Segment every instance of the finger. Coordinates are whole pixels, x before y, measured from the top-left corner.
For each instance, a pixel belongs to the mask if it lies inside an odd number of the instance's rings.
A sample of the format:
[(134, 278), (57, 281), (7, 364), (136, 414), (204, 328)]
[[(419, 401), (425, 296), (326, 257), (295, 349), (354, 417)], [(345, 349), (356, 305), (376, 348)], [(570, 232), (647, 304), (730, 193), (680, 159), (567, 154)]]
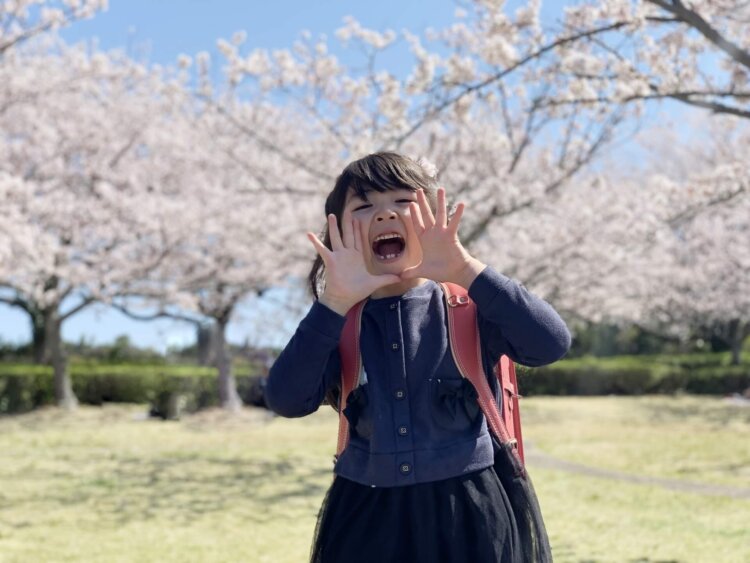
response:
[(420, 234), (425, 231), (425, 226), (422, 217), (418, 204), (413, 202), (409, 204), (410, 215), (411, 221), (406, 221), (407, 226), (411, 224), (415, 232)]
[(454, 212), (450, 218), (448, 226), (450, 234), (457, 235), (459, 225), (465, 206), (463, 202), (458, 203)]
[(424, 227), (421, 223), (421, 217), (419, 213), (419, 209), (415, 203), (410, 203), (410, 218), (404, 221), (406, 231), (405, 244), (410, 247), (415, 256), (419, 255), (419, 261), (421, 262), (423, 254), (420, 238), (420, 234), (425, 231)]
[(354, 241), (354, 246), (355, 250), (361, 251), (362, 247), (363, 247), (362, 242), (362, 234), (360, 228), (359, 222), (357, 219), (353, 219), (352, 222), (353, 237)]
[(328, 221), (329, 235), (331, 242), (331, 246), (333, 251), (339, 250), (344, 247), (338, 227), (337, 222), (336, 216), (333, 214), (328, 214)]
[(331, 252), (320, 240), (315, 234), (311, 232), (307, 232), (307, 237), (311, 242), (316, 250), (323, 260), (326, 265), (328, 264), (328, 260), (330, 256)]
[(365, 225), (363, 222), (357, 221), (359, 226), (360, 246), (364, 261), (366, 265), (372, 262), (372, 254), (370, 245), (369, 240), (369, 234)]
[(350, 211), (346, 210), (344, 213), (342, 219), (343, 243), (346, 248), (351, 248), (355, 246), (354, 240), (354, 236), (352, 226), (352, 220)]
[(438, 227), (445, 228), (447, 225), (447, 217), (446, 206), (445, 189), (441, 187), (437, 192), (437, 201), (436, 220), (436, 224)]
[(423, 221), (425, 228), (431, 228), (435, 223), (435, 219), (426, 197), (425, 192), (421, 189), (417, 191), (417, 198)]

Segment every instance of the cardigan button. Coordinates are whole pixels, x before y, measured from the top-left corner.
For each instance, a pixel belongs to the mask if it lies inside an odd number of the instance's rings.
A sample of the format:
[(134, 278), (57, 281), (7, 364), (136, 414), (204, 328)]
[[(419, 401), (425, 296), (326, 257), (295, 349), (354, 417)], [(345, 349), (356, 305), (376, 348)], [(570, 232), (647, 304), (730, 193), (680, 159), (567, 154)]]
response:
[(400, 400), (404, 398), (405, 396), (405, 392), (403, 389), (399, 389), (394, 392), (394, 395), (397, 400)]
[(398, 429), (398, 431), (399, 435), (403, 436), (407, 435), (408, 431), (407, 427), (405, 426), (400, 426)]
[(392, 310), (395, 310), (397, 308), (397, 304), (395, 303), (391, 304), (390, 304), (389, 308)]
[(392, 343), (392, 348), (394, 351), (399, 349), (399, 344), (397, 343)]
[(406, 463), (402, 463), (400, 467), (400, 471), (403, 475), (407, 475), (411, 472), (412, 468), (410, 464)]

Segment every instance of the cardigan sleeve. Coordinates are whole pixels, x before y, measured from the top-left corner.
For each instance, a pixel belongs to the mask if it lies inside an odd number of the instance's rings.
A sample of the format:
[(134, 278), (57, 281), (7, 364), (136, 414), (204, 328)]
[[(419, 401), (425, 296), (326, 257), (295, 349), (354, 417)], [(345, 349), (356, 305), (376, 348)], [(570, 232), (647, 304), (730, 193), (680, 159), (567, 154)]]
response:
[(519, 283), (499, 273), (488, 266), (479, 275), (474, 281), (468, 291), (470, 296), (477, 305), (480, 335), (483, 345), (489, 351), (493, 365), (501, 355), (508, 355), (514, 362), (533, 367), (552, 363), (563, 357), (570, 347), (571, 337), (566, 324), (550, 304), (531, 293)]
[(341, 368), (338, 345), (346, 318), (316, 301), (306, 316), (300, 323), (295, 333), (270, 369), (265, 393), (265, 397), (268, 407), (279, 415), (286, 417), (300, 417), (315, 412), (320, 405), (327, 390), (335, 385), (340, 375)]

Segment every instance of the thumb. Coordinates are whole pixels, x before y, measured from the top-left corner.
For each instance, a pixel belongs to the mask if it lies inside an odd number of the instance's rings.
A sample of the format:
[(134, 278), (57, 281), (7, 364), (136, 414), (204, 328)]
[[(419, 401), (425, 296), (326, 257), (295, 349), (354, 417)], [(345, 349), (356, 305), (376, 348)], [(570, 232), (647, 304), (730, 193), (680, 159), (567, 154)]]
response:
[(328, 267), (331, 252), (320, 240), (316, 235), (311, 232), (307, 232), (307, 237), (323, 260), (324, 264)]
[(397, 275), (393, 274), (380, 274), (373, 277), (377, 280), (377, 286), (378, 288), (398, 283), (403, 280)]

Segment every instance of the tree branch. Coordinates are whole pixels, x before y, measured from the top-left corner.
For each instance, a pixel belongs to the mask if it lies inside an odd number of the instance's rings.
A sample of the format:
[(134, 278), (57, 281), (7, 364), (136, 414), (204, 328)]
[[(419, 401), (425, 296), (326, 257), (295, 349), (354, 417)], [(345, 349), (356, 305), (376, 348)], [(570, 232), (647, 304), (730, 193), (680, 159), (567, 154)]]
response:
[[(32, 37), (50, 30), (53, 26), (53, 21), (27, 30), (12, 38), (4, 43), (0, 43), (0, 56), (4, 55), (4, 52), (16, 44)], [(73, 21), (79, 20), (81, 16), (77, 16), (74, 9), (69, 8), (63, 10), (64, 25), (68, 25)], [(17, 24), (18, 18), (14, 18)], [(8, 21), (12, 21), (9, 17)], [(5, 29), (9, 29), (7, 25)]]
[(688, 208), (668, 219), (667, 223), (670, 227), (674, 228), (680, 224), (695, 218), (704, 209), (720, 205), (730, 201), (736, 197), (746, 192), (746, 186), (742, 185), (738, 189), (710, 200), (705, 205), (695, 206)]
[(746, 119), (750, 119), (750, 111), (731, 106), (717, 102), (711, 101), (694, 100), (687, 96), (680, 94), (672, 94), (666, 96), (682, 102), (686, 104), (711, 110), (714, 113), (719, 113), (737, 116)]
[(750, 119), (750, 110), (746, 110), (715, 101), (701, 100), (694, 99), (693, 96), (704, 96), (727, 97), (741, 99), (750, 98), (750, 93), (742, 92), (713, 92), (697, 91), (662, 93), (657, 93), (655, 84), (649, 87), (656, 93), (640, 95), (632, 95), (616, 100), (602, 96), (594, 98), (581, 98), (569, 100), (548, 100), (543, 103), (543, 107), (589, 105), (619, 103), (623, 104), (641, 100), (645, 101), (669, 98), (686, 104), (711, 110), (712, 112), (732, 115), (746, 119)]
[(81, 303), (66, 313), (60, 315), (60, 322), (64, 321), (70, 317), (81, 311), (83, 309), (96, 301), (93, 297), (89, 297), (84, 299)]
[(464, 97), (474, 92), (482, 89), (502, 79), (527, 63), (544, 55), (563, 45), (575, 42), (581, 39), (619, 29), (626, 26), (628, 22), (617, 22), (600, 28), (580, 32), (573, 35), (561, 38), (534, 51), (510, 66), (492, 75), (479, 83), (465, 87), (462, 91), (453, 96), (449, 97), (433, 109), (427, 112), (406, 132), (396, 140), (396, 146), (399, 147), (429, 120)]
[(28, 303), (17, 296), (13, 298), (9, 298), (0, 296), (0, 303), (4, 303), (10, 306), (22, 308), (24, 310), (28, 313), (31, 313)]
[(750, 69), (750, 53), (727, 39), (715, 28), (696, 12), (686, 7), (681, 0), (673, 0), (671, 3), (664, 0), (646, 0), (672, 14), (703, 35), (706, 39), (728, 55), (732, 59), (739, 64)]
[(155, 314), (138, 314), (131, 311), (126, 306), (115, 303), (111, 303), (112, 307), (118, 310), (127, 316), (135, 320), (144, 321), (150, 321), (162, 318), (169, 318), (188, 322), (197, 326), (201, 325), (203, 321), (188, 316), (175, 313), (170, 313), (161, 308)]
[[(544, 190), (545, 196), (554, 192), (592, 160), (597, 152), (610, 137), (610, 132), (622, 119), (622, 115), (614, 115), (611, 119), (611, 124), (603, 127), (597, 139), (591, 144), (586, 152), (568, 169), (560, 176), (546, 186)], [(484, 232), (493, 220), (510, 215), (523, 209), (532, 208), (539, 200), (532, 197), (525, 201), (503, 210), (496, 204), (490, 209), (480, 221), (476, 223), (468, 233), (460, 237), (463, 243), (468, 247)]]
[(329, 174), (311, 167), (307, 161), (288, 154), (283, 150), (273, 143), (264, 139), (256, 132), (245, 126), (245, 124), (236, 119), (233, 115), (222, 107), (210, 100), (205, 100), (210, 104), (231, 123), (241, 131), (255, 141), (262, 147), (278, 155), (284, 160), (300, 168), (305, 170), (313, 176), (325, 181), (326, 182), (332, 182), (336, 179)]

